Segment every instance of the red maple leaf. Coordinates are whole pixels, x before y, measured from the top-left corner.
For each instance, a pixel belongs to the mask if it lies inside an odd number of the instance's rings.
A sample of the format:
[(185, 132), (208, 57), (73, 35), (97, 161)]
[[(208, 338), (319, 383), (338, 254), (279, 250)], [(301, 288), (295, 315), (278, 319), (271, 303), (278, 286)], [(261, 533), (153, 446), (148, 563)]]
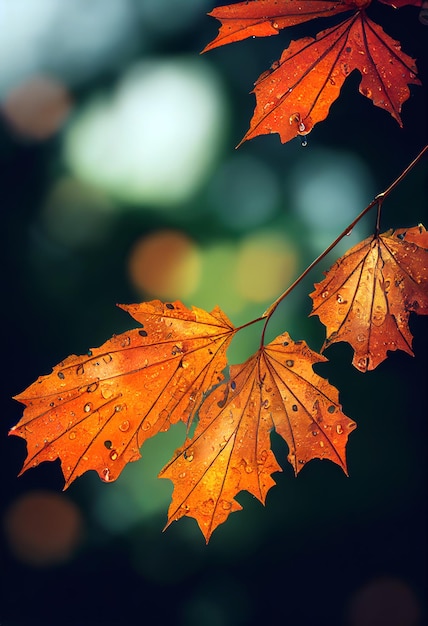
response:
[[(419, 85), (415, 61), (401, 50), (399, 42), (387, 35), (382, 28), (368, 17), (365, 10), (372, 0), (340, 0), (331, 2), (310, 0), (255, 0), (217, 8), (210, 14), (220, 20), (222, 24), (216, 38), (206, 46), (204, 51), (251, 36), (264, 36), (278, 34), (280, 29), (316, 18), (329, 16), (352, 10), (353, 14), (338, 24), (320, 32), (315, 38), (306, 37), (292, 42), (283, 52), (281, 58), (259, 77), (255, 84), (256, 105), (250, 128), (240, 143), (263, 134), (278, 133), (283, 144), (298, 135), (307, 135), (316, 123), (326, 118), (331, 105), (338, 97), (344, 82), (351, 72), (358, 70), (363, 76), (358, 90), (377, 106), (386, 110), (402, 126), (400, 114), (402, 105), (410, 96), (409, 84)], [(421, 0), (399, 0), (395, 2), (383, 1), (395, 7), (407, 4), (421, 6)]]

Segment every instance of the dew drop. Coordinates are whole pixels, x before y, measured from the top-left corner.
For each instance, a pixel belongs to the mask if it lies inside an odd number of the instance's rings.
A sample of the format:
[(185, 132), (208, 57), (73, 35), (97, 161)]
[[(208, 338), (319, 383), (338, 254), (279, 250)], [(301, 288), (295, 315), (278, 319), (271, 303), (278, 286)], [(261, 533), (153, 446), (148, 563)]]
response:
[(122, 348), (125, 348), (129, 346), (131, 342), (131, 340), (129, 336), (127, 336), (122, 338), (121, 345)]
[(49, 406), (51, 407), (51, 408), (55, 406), (55, 403), (54, 402), (50, 402)]
[(76, 433), (75, 431), (71, 431), (69, 434), (69, 439), (72, 440), (76, 439)]
[(185, 460), (189, 461), (187, 462), (192, 462), (194, 457), (193, 452), (194, 451), (184, 451), (183, 455)]
[(88, 393), (92, 393), (96, 391), (98, 387), (99, 383), (97, 382), (95, 382), (88, 385), (87, 389), (86, 389)]
[(105, 363), (109, 363), (111, 362), (113, 358), (111, 354), (108, 353), (103, 356), (103, 360)]
[(315, 436), (317, 436), (318, 435), (318, 431), (312, 431), (312, 435)]
[(109, 456), (112, 461), (113, 461), (117, 460), (118, 456), (118, 454), (116, 450), (112, 450)]
[(85, 413), (89, 413), (91, 410), (93, 405), (92, 404), (92, 403), (87, 402), (84, 406), (84, 411)]
[(79, 375), (83, 375), (84, 373), (84, 365), (80, 363), (76, 369), (76, 374)]
[(148, 335), (147, 331), (143, 330), (139, 330), (138, 333), (140, 336), (145, 337)]
[(141, 426), (141, 429), (144, 431), (149, 431), (152, 426), (150, 422), (145, 420), (145, 422), (144, 420)]
[(357, 363), (357, 367), (361, 370), (365, 371), (367, 368), (368, 363), (368, 359), (365, 357), (361, 357), (363, 358), (358, 359)]
[(110, 478), (110, 470), (107, 468), (105, 468), (102, 473), (102, 478), (105, 482), (109, 482)]
[(253, 468), (249, 465), (246, 465), (245, 470), (246, 474), (247, 472), (248, 474), (253, 472)]
[(328, 295), (329, 294), (328, 290), (326, 290), (321, 293), (321, 297), (325, 299)]
[(298, 406), (295, 404), (292, 405), (292, 410), (295, 412), (299, 411), (298, 410)]
[(364, 342), (366, 338), (365, 334), (363, 333), (359, 333), (357, 336), (357, 341), (360, 342)]
[(182, 472), (179, 474), (179, 478), (183, 479), (184, 477), (185, 479), (186, 473), (187, 472)]
[(306, 136), (302, 136), (301, 139), (301, 147), (307, 147), (308, 143), (308, 141)]
[(233, 379), (230, 383), (230, 386), (232, 390), (235, 390), (236, 388), (236, 383)]
[(286, 365), (289, 367), (293, 367), (294, 365), (294, 360), (290, 360), (292, 359), (286, 361)]
[(336, 409), (337, 408), (333, 405), (330, 405), (327, 410), (330, 414), (334, 413)]
[(341, 424), (337, 424), (336, 427), (336, 432), (339, 434), (343, 434), (343, 428)]
[(224, 500), (222, 502), (222, 508), (225, 510), (230, 510), (232, 506), (232, 503), (228, 501)]
[(65, 376), (63, 372), (61, 371), (60, 370), (57, 374), (58, 378), (62, 380), (66, 377)]
[(174, 306), (172, 303), (166, 303), (165, 305), (167, 309), (172, 310), (174, 310), (175, 307)]
[(119, 430), (123, 432), (124, 432), (128, 431), (130, 427), (130, 423), (128, 420), (124, 420), (119, 426)]
[(336, 299), (339, 304), (345, 303), (345, 301), (341, 295), (339, 294), (337, 294)]
[(105, 442), (104, 440), (104, 445), (107, 449), (111, 449), (112, 447), (112, 441), (110, 440), (106, 440)]
[(109, 387), (103, 387), (101, 390), (101, 394), (104, 399), (110, 399), (113, 395), (113, 390)]
[(324, 442), (322, 441), (319, 442), (320, 447), (324, 447)]

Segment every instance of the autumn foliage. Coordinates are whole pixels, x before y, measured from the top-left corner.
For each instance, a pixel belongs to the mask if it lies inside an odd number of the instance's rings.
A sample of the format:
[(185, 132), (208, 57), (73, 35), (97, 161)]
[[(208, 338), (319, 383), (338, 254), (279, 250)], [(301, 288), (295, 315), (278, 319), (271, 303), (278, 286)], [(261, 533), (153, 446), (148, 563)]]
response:
[[(338, 98), (344, 81), (354, 70), (358, 70), (362, 77), (359, 88), (361, 94), (372, 100), (373, 104), (386, 110), (402, 125), (400, 114), (402, 104), (410, 97), (409, 84), (419, 85), (415, 61), (401, 50), (399, 42), (393, 39), (366, 14), (372, 0), (340, 0), (336, 1), (300, 0), (252, 0), (219, 7), (209, 14), (221, 21), (221, 26), (217, 37), (203, 50), (205, 51), (250, 37), (261, 37), (279, 34), (280, 30), (318, 18), (331, 17), (346, 12), (347, 16), (337, 24), (319, 32), (316, 38), (307, 37), (291, 42), (271, 68), (262, 74), (255, 83), (256, 108), (248, 130), (241, 143), (262, 134), (278, 133), (283, 144), (298, 135), (306, 136), (317, 123), (325, 119), (333, 102)], [(422, 6), (422, 0), (382, 0), (382, 2), (395, 8), (407, 5)]]
[[(283, 459), (277, 459), (271, 448), (271, 432), (277, 432), (288, 446), (288, 460), (296, 475), (312, 459), (329, 459), (347, 473), (346, 446), (355, 422), (343, 413), (337, 389), (313, 370), (315, 364), (327, 360), (323, 353), (334, 342), (348, 342), (354, 350), (353, 364), (361, 373), (374, 369), (397, 349), (413, 355), (409, 315), (428, 313), (428, 232), (422, 224), (379, 234), (379, 217), (382, 203), (405, 173), (357, 217), (354, 224), (372, 207), (379, 209), (374, 234), (346, 252), (314, 287), (312, 312), (326, 328), (326, 338), (319, 354), (285, 332), (266, 345), (263, 337), (273, 312), (301, 277), (258, 318), (236, 329), (218, 306), (211, 313), (176, 302), (155, 301), (120, 306), (136, 320), (138, 327), (115, 336), (82, 356), (71, 355), (15, 397), (26, 406), (22, 418), (9, 433), (26, 439), (28, 452), (21, 473), (46, 461), (60, 460), (66, 487), (86, 471), (94, 469), (105, 483), (117, 479), (127, 463), (138, 460), (145, 441), (180, 421), (186, 423), (186, 440), (159, 475), (175, 485), (166, 525), (184, 516), (195, 517), (206, 540), (231, 513), (242, 508), (236, 497), (243, 489), (264, 503)], [(317, 37), (292, 41), (277, 63), (255, 83), (257, 105), (250, 127), (243, 141), (265, 133), (278, 132), (283, 142), (309, 132), (317, 122), (325, 119), (347, 76), (356, 69), (363, 75), (359, 91), (386, 110), (401, 124), (400, 107), (409, 96), (409, 84), (417, 84), (415, 61), (401, 51), (399, 45), (365, 14), (371, 1), (255, 0), (217, 8), (210, 14), (221, 21), (220, 33), (205, 50), (253, 36), (276, 35), (284, 28), (316, 18), (347, 14), (342, 21), (318, 33)], [(233, 337), (244, 327), (254, 323), (263, 323), (259, 349), (246, 362), (228, 367), (226, 351)], [(407, 4), (420, 5), (420, 1), (384, 2), (395, 7)], [(424, 148), (412, 165), (416, 164), (428, 148)], [(307, 271), (326, 255), (322, 254)]]

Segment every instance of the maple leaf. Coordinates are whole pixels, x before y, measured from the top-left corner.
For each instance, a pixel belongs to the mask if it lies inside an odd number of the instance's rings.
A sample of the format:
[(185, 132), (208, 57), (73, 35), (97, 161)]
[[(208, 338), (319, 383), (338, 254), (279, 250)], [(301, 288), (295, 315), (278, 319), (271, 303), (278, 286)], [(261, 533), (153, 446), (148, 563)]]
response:
[(139, 322), (141, 327), (113, 337), (98, 348), (90, 350), (86, 356), (70, 356), (54, 368), (51, 374), (41, 377), (15, 398), (26, 405), (22, 419), (9, 432), (27, 440), (28, 454), (20, 474), (42, 462), (60, 458), (66, 486), (87, 470), (96, 470), (104, 481), (115, 480), (128, 462), (135, 461), (141, 457), (139, 449), (145, 440), (180, 420), (189, 423), (207, 391), (223, 379), (222, 371), (227, 365), (225, 353), (235, 329), (218, 306), (210, 313), (194, 307), (191, 311), (179, 302), (164, 304), (157, 300), (148, 303), (120, 306)]
[(409, 84), (421, 84), (416, 77), (416, 66), (413, 59), (401, 51), (399, 43), (387, 35), (382, 28), (367, 17), (364, 12), (359, 12), (337, 25), (320, 32), (315, 39), (308, 37), (291, 42), (271, 71), (263, 74), (255, 84), (256, 106), (250, 127), (240, 144), (259, 135), (277, 132), (284, 143), (297, 136), (308, 134), (316, 123), (326, 119), (331, 105), (338, 97), (344, 81), (353, 70), (360, 70), (362, 77), (359, 88), (360, 93), (371, 99), (375, 105), (386, 110), (402, 125), (400, 114), (402, 104), (410, 97)]
[(313, 371), (312, 365), (327, 359), (310, 350), (304, 341), (293, 342), (288, 333), (284, 333), (247, 360), (244, 364), (231, 366), (229, 381), (217, 387), (206, 399), (199, 412), (199, 421), (194, 434), (176, 453), (175, 458), (160, 472), (160, 478), (170, 478), (174, 484), (173, 498), (169, 509), (167, 525), (183, 516), (195, 517), (207, 542), (215, 528), (226, 520), (230, 513), (242, 508), (235, 498), (240, 491), (247, 490), (264, 504), (268, 490), (275, 484), (271, 474), (282, 471), (270, 447), (270, 433), (273, 429), (287, 441), (289, 449), (288, 459), (297, 474), (307, 462), (314, 458), (329, 459), (339, 465), (346, 472), (345, 448), (349, 432), (357, 425), (344, 415), (338, 402), (338, 391)]
[(315, 286), (315, 291), (310, 295), (313, 301), (312, 315), (317, 315), (326, 328), (327, 336), (322, 350), (335, 342), (346, 341), (354, 348), (353, 365), (361, 371), (372, 370), (387, 357), (387, 351), (401, 350), (413, 356), (412, 337), (408, 324), (410, 312), (428, 315), (428, 233), (423, 225), (407, 229), (391, 230), (379, 236), (369, 237), (349, 250), (326, 274), (326, 278)]
[(351, 0), (278, 0), (253, 0), (215, 8), (209, 15), (218, 19), (222, 23), (217, 37), (204, 48), (203, 52), (250, 37), (259, 37), (277, 35), (281, 29), (299, 24), (320, 17), (325, 17), (335, 15), (339, 13), (368, 5), (371, 0), (363, 0), (359, 2)]

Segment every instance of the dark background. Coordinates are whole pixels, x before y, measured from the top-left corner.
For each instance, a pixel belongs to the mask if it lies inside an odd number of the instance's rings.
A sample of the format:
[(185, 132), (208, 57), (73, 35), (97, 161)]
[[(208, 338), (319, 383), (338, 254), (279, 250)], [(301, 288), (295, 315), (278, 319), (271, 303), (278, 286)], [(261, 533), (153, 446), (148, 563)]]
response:
[[(237, 498), (245, 506), (216, 531), (207, 547), (193, 519), (183, 519), (162, 534), (167, 509), (143, 514), (121, 530), (114, 530), (94, 513), (93, 502), (101, 491), (112, 488), (91, 475), (81, 477), (63, 494), (59, 462), (47, 463), (16, 478), (25, 457), (25, 442), (6, 433), (21, 417), (22, 406), (10, 399), (71, 352), (79, 354), (125, 328), (128, 320), (113, 304), (144, 299), (144, 294), (137, 294), (124, 271), (124, 257), (136, 235), (170, 226), (191, 234), (198, 242), (223, 239), (235, 246), (241, 237), (207, 213), (181, 219), (179, 214), (160, 213), (149, 206), (119, 212), (113, 231), (98, 247), (64, 251), (64, 262), (74, 281), (59, 281), (52, 263), (39, 268), (34, 255), (35, 220), (53, 183), (68, 169), (62, 157), (63, 128), (42, 140), (17, 132), (5, 114), (0, 121), (0, 188), (2, 227), (2, 375), (1, 448), (2, 518), (0, 626), (23, 626), (29, 624), (105, 625), (146, 623), (218, 626), (285, 624), (292, 626), (381, 625), (417, 626), (426, 620), (426, 521), (427, 319), (411, 315), (415, 358), (396, 352), (374, 372), (363, 375), (351, 367), (352, 350), (342, 343), (328, 350), (329, 362), (316, 369), (339, 389), (343, 410), (359, 424), (348, 444), (349, 478), (331, 463), (314, 461), (295, 479), (286, 461), (286, 445), (273, 436), (275, 449), (285, 471), (275, 476), (278, 485), (270, 491), (265, 508), (245, 492)], [(417, 21), (418, 8), (408, 7), (398, 11), (379, 4), (370, 13), (393, 38), (400, 39), (404, 51), (418, 60), (419, 75), (425, 87), (411, 87), (411, 99), (403, 105), (403, 129), (386, 113), (358, 94), (359, 75), (352, 74), (325, 122), (316, 125), (304, 150), (297, 140), (282, 147), (276, 135), (255, 139), (239, 149), (265, 162), (284, 182), (283, 202), (286, 206), (287, 171), (321, 147), (354, 154), (372, 174), (373, 194), (384, 190), (416, 155), (426, 140), (427, 28)], [(209, 61), (222, 77), (231, 111), (231, 122), (217, 167), (228, 158), (247, 129), (255, 99), (249, 93), (256, 77), (269, 66), (291, 39), (314, 33), (325, 25), (294, 28), (291, 35), (246, 41), (209, 53)], [(161, 33), (154, 23), (149, 46), (134, 49), (116, 68), (110, 67), (69, 86), (76, 111), (98, 90), (111, 89), (130, 64), (152, 55), (173, 57), (186, 53), (195, 56), (216, 33), (216, 22), (204, 15), (211, 7), (201, 2), (186, 27)], [(13, 513), (26, 496), (42, 494), (68, 503), (80, 527), (79, 538), (64, 558), (44, 557), (44, 550), (15, 543)], [(383, 229), (427, 222), (426, 158), (411, 172), (385, 203)], [(310, 276), (301, 293), (301, 313), (290, 316), (292, 337), (302, 336), (315, 350), (322, 344), (322, 329), (315, 319), (305, 320), (310, 307), (306, 295), (321, 277), (320, 272)], [(311, 259), (302, 228), (294, 244), (301, 247), (302, 271)], [(190, 202), (204, 204), (208, 180)], [(113, 498), (105, 515), (121, 517)], [(37, 509), (29, 528), (43, 525)], [(159, 470), (169, 455), (157, 462)]]

